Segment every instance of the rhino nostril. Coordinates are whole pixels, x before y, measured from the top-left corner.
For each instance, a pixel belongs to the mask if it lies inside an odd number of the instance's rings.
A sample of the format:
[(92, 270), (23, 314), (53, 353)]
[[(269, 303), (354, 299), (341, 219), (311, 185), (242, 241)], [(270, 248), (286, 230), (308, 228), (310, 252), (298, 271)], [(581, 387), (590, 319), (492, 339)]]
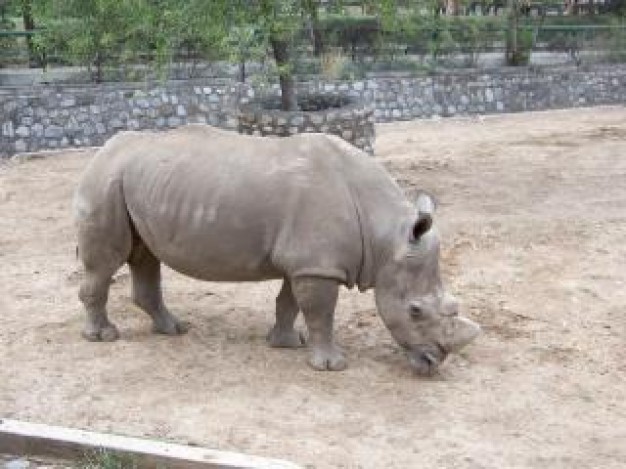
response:
[(428, 362), (429, 366), (436, 366), (438, 363), (438, 361), (433, 354), (426, 352), (423, 355), (424, 359)]
[(437, 342), (435, 344), (438, 350), (442, 357), (442, 360), (446, 358), (448, 356), (449, 352), (441, 343)]

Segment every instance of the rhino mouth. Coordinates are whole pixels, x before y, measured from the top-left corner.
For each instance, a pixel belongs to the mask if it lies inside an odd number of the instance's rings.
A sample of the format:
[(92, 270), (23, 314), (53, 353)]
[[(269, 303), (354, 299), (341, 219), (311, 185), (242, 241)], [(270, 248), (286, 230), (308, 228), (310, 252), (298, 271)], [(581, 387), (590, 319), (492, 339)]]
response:
[(421, 376), (433, 376), (437, 371), (439, 366), (445, 359), (448, 355), (449, 352), (439, 343), (420, 345), (409, 347), (405, 347), (410, 365), (417, 374)]

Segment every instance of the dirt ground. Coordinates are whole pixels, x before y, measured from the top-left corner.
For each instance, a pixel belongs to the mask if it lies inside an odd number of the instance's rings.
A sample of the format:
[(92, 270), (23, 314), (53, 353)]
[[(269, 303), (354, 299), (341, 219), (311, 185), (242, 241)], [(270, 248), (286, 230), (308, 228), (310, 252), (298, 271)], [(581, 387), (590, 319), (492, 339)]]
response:
[(123, 336), (116, 343), (87, 343), (79, 336), (84, 317), (76, 295), (81, 274), (75, 259), (70, 199), (79, 174), (94, 152), (74, 152), (0, 164), (0, 416), (173, 441), (285, 459), (318, 468), (402, 468), (425, 467), (466, 468), (626, 468), (626, 110), (623, 106), (489, 117), (378, 125), (376, 153), (409, 194), (417, 188), (430, 189), (440, 200), (438, 220), (444, 240), (443, 269), (450, 290), (462, 299), (464, 313), (484, 325), (484, 336), (445, 364), (437, 378), (418, 379), (376, 315), (372, 294), (342, 290), (335, 330), (351, 364), (344, 373), (318, 373), (306, 367), (306, 351), (268, 349), (264, 337), (271, 323), (279, 283), (219, 284), (197, 282), (170, 271), (165, 271), (165, 295), (171, 309), (194, 326), (187, 335), (175, 338), (151, 335), (148, 318), (130, 304), (128, 272), (121, 271), (112, 287), (109, 309)]

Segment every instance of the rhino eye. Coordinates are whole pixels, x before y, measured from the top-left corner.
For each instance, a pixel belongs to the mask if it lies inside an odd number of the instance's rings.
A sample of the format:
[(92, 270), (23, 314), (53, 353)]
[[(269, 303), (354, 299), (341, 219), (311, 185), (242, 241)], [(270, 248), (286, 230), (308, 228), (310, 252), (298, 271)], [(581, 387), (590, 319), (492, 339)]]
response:
[(424, 316), (424, 310), (422, 306), (420, 304), (413, 302), (410, 306), (410, 314), (413, 319), (422, 319)]

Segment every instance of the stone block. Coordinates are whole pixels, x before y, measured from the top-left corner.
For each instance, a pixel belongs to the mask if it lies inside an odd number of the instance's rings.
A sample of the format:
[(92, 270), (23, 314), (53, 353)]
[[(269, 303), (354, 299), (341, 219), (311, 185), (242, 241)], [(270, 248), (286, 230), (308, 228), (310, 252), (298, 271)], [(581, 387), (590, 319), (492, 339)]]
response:
[(293, 126), (300, 126), (304, 124), (304, 118), (302, 115), (296, 114), (290, 118), (290, 124)]
[(234, 116), (228, 116), (224, 124), (225, 128), (230, 129), (236, 129), (238, 124), (238, 119)]
[(24, 140), (20, 139), (15, 142), (14, 147), (16, 152), (19, 153), (28, 151), (28, 143)]
[(2, 125), (2, 135), (6, 137), (13, 137), (14, 135), (14, 131), (13, 122), (9, 121), (8, 122), (4, 122)]
[(30, 128), (26, 126), (19, 126), (15, 131), (15, 135), (24, 138), (28, 137), (30, 134)]
[(317, 125), (318, 126), (325, 122), (325, 118), (324, 114), (320, 113), (312, 113), (310, 116), (310, 120), (313, 125)]
[(43, 137), (44, 135), (44, 126), (40, 123), (35, 123), (31, 128), (31, 132), (34, 137)]
[(44, 131), (44, 136), (47, 138), (60, 139), (63, 135), (65, 130), (61, 127), (56, 125), (52, 125), (47, 127), (46, 127)]
[(109, 123), (109, 127), (116, 130), (119, 129), (124, 128), (124, 124), (123, 123), (120, 119), (116, 118), (113, 118)]
[(61, 100), (60, 105), (61, 107), (66, 108), (72, 107), (76, 105), (76, 99), (73, 97), (66, 97)]
[(181, 125), (182, 124), (182, 120), (178, 117), (176, 117), (172, 116), (167, 119), (167, 125), (170, 127), (177, 127)]

